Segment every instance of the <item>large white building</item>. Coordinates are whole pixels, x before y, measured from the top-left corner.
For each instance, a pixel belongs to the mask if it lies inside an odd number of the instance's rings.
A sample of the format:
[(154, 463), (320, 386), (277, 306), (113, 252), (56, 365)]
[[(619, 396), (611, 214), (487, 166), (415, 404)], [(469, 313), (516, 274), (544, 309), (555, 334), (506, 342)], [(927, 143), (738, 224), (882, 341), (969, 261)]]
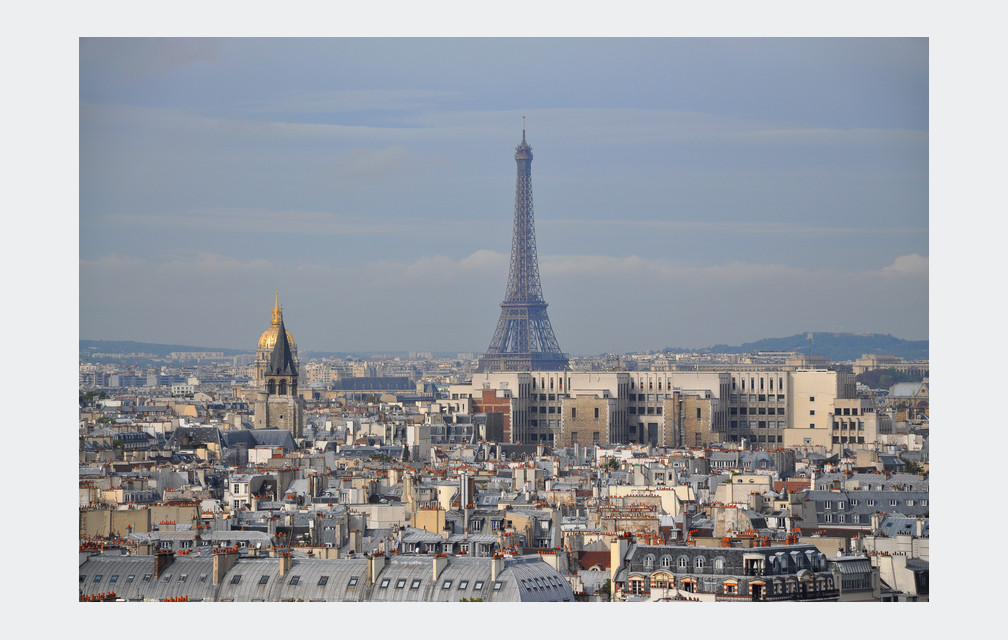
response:
[(651, 443), (657, 446), (703, 446), (712, 442), (746, 443), (765, 448), (815, 446), (831, 450), (869, 448), (876, 439), (875, 409), (871, 400), (857, 397), (853, 374), (819, 369), (706, 372), (651, 371), (593, 372), (559, 371), (475, 373), (470, 383), (451, 385), (444, 405), (451, 411), (504, 414), (503, 440), (511, 442), (548, 443), (566, 447), (574, 443), (589, 444)]

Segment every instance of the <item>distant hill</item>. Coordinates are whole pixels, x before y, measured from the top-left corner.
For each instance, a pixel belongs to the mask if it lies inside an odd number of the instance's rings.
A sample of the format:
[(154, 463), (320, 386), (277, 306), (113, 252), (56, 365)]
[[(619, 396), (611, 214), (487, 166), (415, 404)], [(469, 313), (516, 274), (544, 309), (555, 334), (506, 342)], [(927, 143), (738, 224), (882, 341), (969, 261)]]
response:
[[(886, 334), (864, 334), (813, 332), (778, 338), (768, 338), (735, 346), (720, 344), (700, 350), (715, 353), (751, 353), (761, 351), (795, 351), (821, 355), (833, 361), (852, 361), (864, 354), (884, 354), (896, 356), (909, 360), (929, 359), (929, 340), (911, 341), (905, 340)], [(685, 349), (670, 349), (667, 351), (693, 351)]]

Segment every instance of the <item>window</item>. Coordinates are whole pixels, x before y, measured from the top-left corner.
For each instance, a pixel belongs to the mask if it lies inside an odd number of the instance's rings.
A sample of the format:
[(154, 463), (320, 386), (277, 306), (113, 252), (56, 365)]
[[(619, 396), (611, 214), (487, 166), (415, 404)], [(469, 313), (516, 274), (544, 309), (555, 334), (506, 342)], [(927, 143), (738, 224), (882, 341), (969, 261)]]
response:
[(694, 563), (695, 569), (699, 570), (703, 569), (705, 565), (705, 558), (702, 556), (697, 556)]
[(300, 577), (299, 575), (295, 575), (290, 578), (289, 585), (292, 586), (297, 585), (299, 582)]
[(239, 574), (232, 577), (231, 584), (235, 585), (239, 583), (242, 576)]
[(404, 588), (406, 583), (406, 579), (403, 578), (398, 580), (397, 581), (395, 589), (400, 589)]
[[(118, 577), (119, 577), (117, 573), (116, 575), (112, 575), (110, 578), (110, 583), (114, 583), (117, 582)], [(184, 574), (182, 575), (183, 579), (184, 579)]]
[(386, 578), (381, 581), (380, 586), (379, 588), (383, 589), (387, 588), (390, 582), (390, 579)]
[(649, 570), (653, 568), (654, 560), (654, 555), (647, 555), (644, 560), (644, 567)]
[(571, 407), (571, 417), (572, 419), (576, 418), (576, 408)]
[(452, 584), (452, 580), (445, 580), (442, 585), (442, 589), (445, 590), (450, 589), (450, 588)]
[(104, 574), (96, 574), (93, 580), (94, 583), (100, 582)]
[(324, 586), (327, 584), (329, 576), (325, 575), (320, 577), (318, 584), (318, 586)]
[(811, 409), (809, 413), (809, 415), (815, 415), (815, 410), (813, 409)]
[(265, 585), (267, 584), (269, 579), (269, 575), (265, 574), (263, 575), (262, 575), (258, 583), (260, 585)]
[(813, 396), (809, 398), (810, 403), (815, 401), (815, 397)]
[(126, 583), (128, 584), (133, 582), (135, 576), (132, 574), (131, 574), (127, 576)]
[(833, 519), (833, 517), (831, 513), (827, 513), (826, 515), (825, 513), (824, 521), (828, 523), (832, 523)]
[(599, 417), (599, 409), (600, 408), (596, 407), (594, 409), (594, 418), (597, 420)]
[(355, 577), (351, 577), (348, 583), (347, 588), (350, 588), (356, 586), (358, 582), (358, 576), (353, 576)]
[(493, 589), (494, 591), (498, 591), (502, 588), (503, 582), (501, 581), (496, 581), (494, 584)]
[(468, 580), (461, 580), (458, 587), (459, 590), (463, 590), (467, 588), (468, 586)]
[[(179, 582), (185, 582), (187, 578), (187, 574), (183, 574), (185, 573), (179, 575), (178, 583)], [(113, 580), (112, 581), (114, 582), (116, 576), (113, 576)]]
[(873, 499), (867, 499), (867, 506), (874, 506), (875, 504), (875, 500)]
[(671, 557), (667, 555), (666, 555), (661, 558), (661, 566), (665, 568), (667, 568), (671, 566)]
[(148, 582), (151, 580), (152, 574), (148, 573), (149, 574), (145, 574), (142, 579), (142, 582)]
[(828, 501), (824, 502), (824, 508), (827, 509), (831, 509), (832, 507), (832, 503), (831, 501)]
[(678, 568), (683, 570), (687, 568), (688, 566), (688, 560), (686, 556), (680, 556), (678, 559)]
[(484, 587), (484, 582), (482, 581), (476, 581), (474, 585), (474, 590), (480, 590)]
[(837, 506), (838, 509), (844, 509), (845, 507), (845, 503), (842, 501), (838, 501)]

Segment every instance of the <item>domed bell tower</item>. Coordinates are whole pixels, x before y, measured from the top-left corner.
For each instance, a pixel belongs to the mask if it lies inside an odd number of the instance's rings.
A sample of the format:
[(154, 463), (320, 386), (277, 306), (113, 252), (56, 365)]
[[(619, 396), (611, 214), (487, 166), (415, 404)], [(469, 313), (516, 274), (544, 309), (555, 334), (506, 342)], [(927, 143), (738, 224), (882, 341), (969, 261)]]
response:
[(298, 380), (298, 370), (293, 343), (293, 338), (285, 328), (277, 294), (277, 301), (273, 311), (273, 324), (260, 338), (256, 364), (256, 397), (254, 405), (254, 428), (259, 429), (286, 429), (296, 437), (302, 437), (304, 424), (303, 403), (297, 392)]

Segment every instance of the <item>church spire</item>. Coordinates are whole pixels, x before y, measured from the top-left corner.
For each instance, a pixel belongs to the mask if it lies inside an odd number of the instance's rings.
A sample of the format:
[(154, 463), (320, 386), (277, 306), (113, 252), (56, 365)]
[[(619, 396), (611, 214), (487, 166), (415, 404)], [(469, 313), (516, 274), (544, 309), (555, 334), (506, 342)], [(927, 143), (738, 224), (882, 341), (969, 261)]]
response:
[(278, 291), (275, 290), (275, 305), (273, 310), (272, 321), (272, 326), (276, 327), (282, 325), (282, 311), (279, 305), (278, 296)]
[(283, 322), (282, 315), (277, 316), (275, 311), (275, 317), (278, 317), (279, 325), (276, 339), (270, 359), (265, 371), (265, 375), (272, 376), (298, 376), (297, 371), (289, 341), (287, 337), (287, 333)]

